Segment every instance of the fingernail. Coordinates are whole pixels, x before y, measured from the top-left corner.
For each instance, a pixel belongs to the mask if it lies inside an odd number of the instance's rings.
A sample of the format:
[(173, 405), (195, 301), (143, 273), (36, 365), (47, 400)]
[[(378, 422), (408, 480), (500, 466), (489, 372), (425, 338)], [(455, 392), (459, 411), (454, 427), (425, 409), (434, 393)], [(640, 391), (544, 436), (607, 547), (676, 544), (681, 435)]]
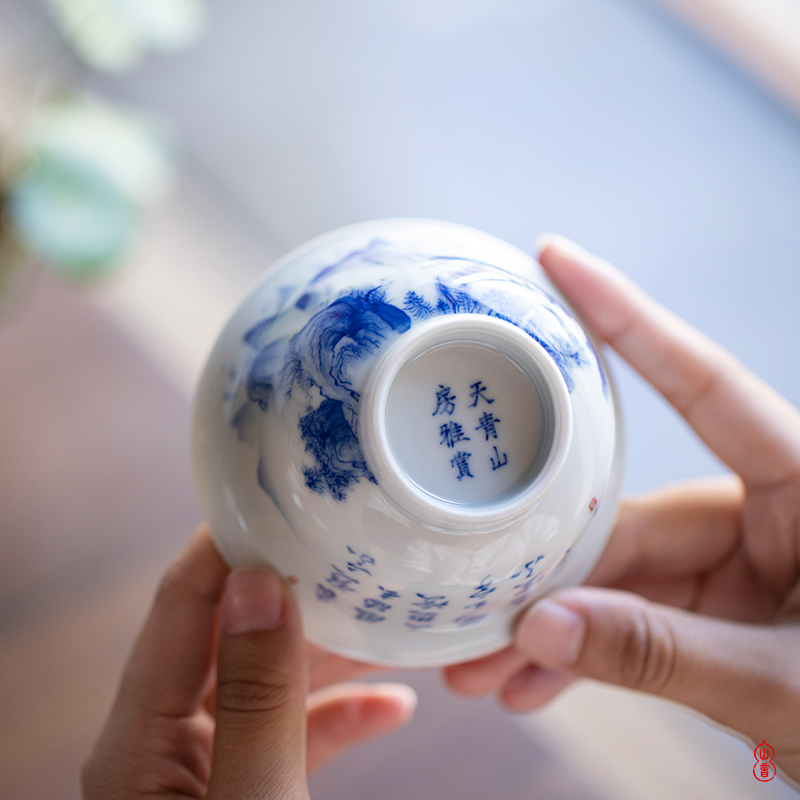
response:
[(535, 251), (538, 257), (547, 246), (553, 245), (558, 247), (575, 255), (582, 256), (588, 255), (586, 251), (573, 241), (559, 234), (547, 232), (540, 235), (535, 242)]
[(358, 716), (362, 725), (391, 729), (408, 722), (412, 716), (417, 706), (417, 695), (411, 687), (401, 684), (377, 684), (370, 687), (374, 694), (361, 700), (358, 710)]
[(571, 255), (583, 261), (592, 257), (588, 250), (559, 233), (543, 233), (536, 241), (536, 253), (539, 257), (545, 248), (553, 245), (563, 252)]
[(405, 684), (389, 682), (372, 684), (370, 688), (379, 693), (385, 693), (385, 695), (397, 700), (403, 707), (405, 711), (410, 716), (416, 710), (418, 703), (418, 695), (412, 687)]
[(544, 232), (537, 237), (534, 246), (534, 252), (537, 258), (546, 247), (554, 242), (558, 239), (558, 235), (551, 232)]
[(577, 659), (584, 639), (586, 623), (583, 617), (576, 612), (557, 602), (544, 598), (534, 605), (523, 620), (517, 634), (517, 644), (532, 661), (549, 666), (571, 666)]
[(223, 633), (230, 635), (258, 631), (268, 631), (276, 629), (281, 624), (284, 604), (282, 583), (276, 574), (266, 570), (256, 569), (243, 569), (233, 572), (228, 578), (225, 595), (222, 606), (220, 626)]

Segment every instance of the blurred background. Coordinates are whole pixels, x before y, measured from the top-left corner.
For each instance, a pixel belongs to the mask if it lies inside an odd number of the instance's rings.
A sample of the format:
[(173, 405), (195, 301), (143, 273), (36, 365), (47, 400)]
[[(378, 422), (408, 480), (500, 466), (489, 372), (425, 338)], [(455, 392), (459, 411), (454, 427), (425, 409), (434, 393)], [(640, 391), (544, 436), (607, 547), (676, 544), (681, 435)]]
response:
[[(14, 799), (79, 798), (78, 769), (106, 715), (120, 670), (160, 574), (200, 520), (189, 469), (188, 434), (192, 387), (219, 328), (261, 271), (286, 250), (336, 226), (386, 216), (427, 216), (477, 226), (530, 251), (541, 231), (559, 231), (613, 261), (654, 296), (720, 342), (798, 406), (800, 400), (800, 0), (231, 0), (0, 0), (0, 762), (0, 796)], [(537, 715), (510, 717), (489, 701), (451, 698), (434, 673), (408, 673), (422, 700), (416, 720), (403, 732), (353, 752), (312, 779), (312, 796), (329, 798), (635, 798), (786, 798), (799, 796), (787, 784), (754, 782), (752, 746), (671, 704), (583, 681)], [(628, 445), (627, 492), (723, 470), (676, 415), (622, 363), (612, 357), (626, 411)]]

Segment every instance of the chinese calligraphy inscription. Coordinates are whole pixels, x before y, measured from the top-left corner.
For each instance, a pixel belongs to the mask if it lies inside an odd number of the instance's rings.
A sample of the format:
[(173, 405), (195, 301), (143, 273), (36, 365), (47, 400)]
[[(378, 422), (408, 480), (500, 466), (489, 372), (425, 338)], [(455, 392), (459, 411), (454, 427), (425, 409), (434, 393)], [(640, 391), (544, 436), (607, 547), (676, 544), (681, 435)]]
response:
[[(462, 442), (471, 441), (464, 431), (463, 422), (451, 419), (440, 425), (439, 432), (440, 439), (439, 444), (451, 448)], [(456, 403), (457, 395), (453, 394), (450, 387), (440, 383), (435, 393), (435, 409), (432, 416), (447, 415), (452, 417), (457, 408)], [(483, 411), (476, 420), (477, 424), (473, 430), (484, 432), (484, 442), (498, 439), (498, 425), (502, 420), (489, 411)], [(475, 478), (475, 474), (470, 469), (469, 459), (473, 457), (473, 453), (460, 450), (450, 458), (450, 465), (454, 472), (454, 476), (459, 482), (466, 478)], [(467, 411), (478, 406), (479, 401), (488, 405), (494, 403), (496, 398), (488, 396), (489, 388), (481, 379), (470, 385), (472, 402), (466, 406)], [(508, 454), (500, 451), (497, 445), (493, 445), (493, 456), (490, 452), (487, 457), (493, 471), (508, 465)], [(475, 458), (487, 458), (483, 453)]]

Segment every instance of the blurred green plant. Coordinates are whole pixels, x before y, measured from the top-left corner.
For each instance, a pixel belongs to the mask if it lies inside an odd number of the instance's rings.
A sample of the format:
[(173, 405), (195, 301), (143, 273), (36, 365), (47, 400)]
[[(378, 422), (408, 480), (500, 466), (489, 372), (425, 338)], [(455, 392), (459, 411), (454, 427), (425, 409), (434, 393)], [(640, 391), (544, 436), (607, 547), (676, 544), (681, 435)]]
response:
[(88, 278), (106, 272), (128, 252), (138, 233), (144, 213), (165, 196), (174, 179), (170, 138), (163, 125), (140, 113), (114, 107), (91, 98), (73, 96), (55, 99), (41, 105), (34, 113), (23, 138), (18, 167), (6, 193), (6, 218), (25, 247), (52, 268), (72, 278)]
[[(20, 109), (13, 118), (28, 120), (11, 134), (5, 134), (0, 149), (0, 317), (28, 291), (41, 265), (72, 279), (84, 280), (109, 273), (129, 252), (137, 239), (145, 214), (162, 200), (174, 181), (175, 136), (166, 124), (147, 114), (110, 104), (84, 94), (67, 91), (35, 101), (32, 112)], [(204, 0), (47, 0), (58, 29), (80, 60), (95, 69), (118, 74), (140, 65), (149, 53), (175, 53), (195, 43), (205, 28), (206, 18)]]
[(48, 0), (53, 16), (64, 37), (81, 59), (94, 68), (113, 73), (125, 72), (139, 65), (150, 52), (171, 53), (178, 52), (194, 44), (203, 32), (206, 20), (205, 7), (200, 0)]

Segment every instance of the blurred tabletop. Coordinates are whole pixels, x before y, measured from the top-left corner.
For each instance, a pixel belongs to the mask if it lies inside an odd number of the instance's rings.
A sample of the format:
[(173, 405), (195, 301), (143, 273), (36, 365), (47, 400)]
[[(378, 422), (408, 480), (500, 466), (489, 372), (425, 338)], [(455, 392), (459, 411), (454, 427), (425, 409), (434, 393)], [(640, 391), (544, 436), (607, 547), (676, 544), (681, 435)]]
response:
[[(47, 76), (162, 112), (176, 122), (184, 150), (180, 187), (166, 208), (151, 220), (138, 252), (115, 278), (92, 288), (69, 287), (45, 277), (0, 336), (0, 796), (23, 800), (77, 796), (77, 770), (108, 707), (121, 666), (161, 570), (199, 521), (189, 470), (188, 433), (192, 387), (218, 329), (260, 271), (288, 248), (338, 225), (384, 216), (429, 216), (474, 225), (530, 250), (539, 232), (556, 229), (615, 262), (650, 293), (727, 347), (798, 406), (800, 393), (800, 121), (748, 74), (658, 4), (637, 0), (277, 0), (266, 3), (209, 2), (210, 28), (199, 46), (179, 58), (155, 58), (133, 75), (111, 78), (81, 70), (60, 50), (42, 0), (0, 0), (0, 99)], [(406, 731), (353, 752), (314, 778), (313, 795), (328, 798), (499, 798), (790, 798), (798, 795), (781, 781), (755, 783), (751, 745), (668, 703), (582, 682), (542, 712), (522, 718), (507, 717), (489, 700), (468, 703), (449, 696), (434, 673), (403, 674), (423, 697), (417, 720)], [(678, 416), (620, 361), (613, 359), (627, 418), (629, 492), (723, 470)]]

